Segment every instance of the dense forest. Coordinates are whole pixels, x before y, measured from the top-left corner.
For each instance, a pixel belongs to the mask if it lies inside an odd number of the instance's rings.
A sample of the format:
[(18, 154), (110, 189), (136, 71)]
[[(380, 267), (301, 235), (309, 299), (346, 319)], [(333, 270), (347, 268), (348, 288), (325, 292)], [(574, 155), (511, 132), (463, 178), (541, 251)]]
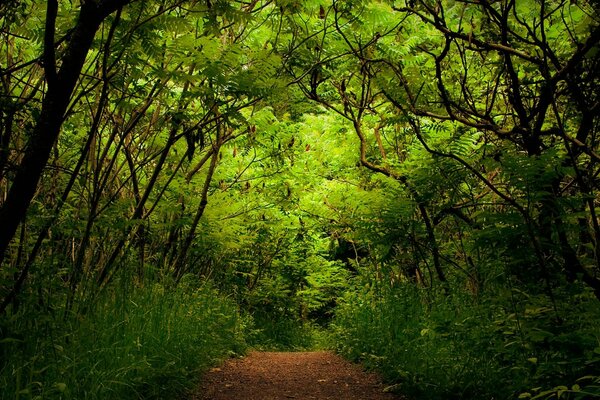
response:
[(391, 389), (413, 399), (600, 399), (600, 222), (595, 205), (600, 205), (600, 3), (595, 0), (1, 0), (0, 5), (0, 399), (175, 399), (195, 384), (201, 371), (230, 356), (243, 354), (249, 349), (330, 349), (383, 374)]

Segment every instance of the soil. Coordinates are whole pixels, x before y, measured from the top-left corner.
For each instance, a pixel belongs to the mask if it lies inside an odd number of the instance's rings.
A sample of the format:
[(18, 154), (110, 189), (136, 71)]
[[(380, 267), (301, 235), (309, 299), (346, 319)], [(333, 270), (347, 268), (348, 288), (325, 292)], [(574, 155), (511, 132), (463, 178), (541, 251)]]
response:
[(228, 360), (222, 366), (212, 369), (204, 375), (201, 386), (190, 400), (223, 400), (227, 399), (242, 400), (308, 399), (329, 400), (392, 400), (400, 398), (390, 393), (385, 393), (383, 384), (375, 374), (367, 373), (357, 365), (353, 364), (330, 352), (252, 352), (245, 358)]

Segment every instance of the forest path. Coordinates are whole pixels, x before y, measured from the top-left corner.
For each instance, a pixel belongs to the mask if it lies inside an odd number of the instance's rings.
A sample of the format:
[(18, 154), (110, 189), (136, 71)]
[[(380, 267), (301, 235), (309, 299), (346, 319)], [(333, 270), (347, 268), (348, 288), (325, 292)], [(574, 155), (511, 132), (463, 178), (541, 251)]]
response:
[(376, 375), (364, 372), (358, 365), (353, 364), (330, 352), (321, 351), (317, 352), (251, 352), (246, 358), (229, 360), (218, 368), (214, 368), (203, 377), (203, 382), (196, 394), (192, 396), (191, 400), (260, 400), (311, 399), (326, 400), (330, 399), (343, 400), (392, 400), (400, 398), (388, 393), (383, 392), (383, 385)]

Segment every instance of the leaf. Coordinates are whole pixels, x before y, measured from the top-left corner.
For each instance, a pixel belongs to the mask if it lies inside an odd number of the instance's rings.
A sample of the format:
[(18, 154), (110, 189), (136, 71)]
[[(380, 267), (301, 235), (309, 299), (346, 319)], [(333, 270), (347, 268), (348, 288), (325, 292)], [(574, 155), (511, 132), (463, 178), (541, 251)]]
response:
[(0, 344), (11, 343), (21, 343), (25, 342), (21, 339), (13, 338), (5, 338), (1, 340), (0, 339)]
[(65, 383), (59, 382), (60, 383), (55, 383), (54, 386), (58, 391), (62, 393), (63, 392), (67, 389), (67, 385)]

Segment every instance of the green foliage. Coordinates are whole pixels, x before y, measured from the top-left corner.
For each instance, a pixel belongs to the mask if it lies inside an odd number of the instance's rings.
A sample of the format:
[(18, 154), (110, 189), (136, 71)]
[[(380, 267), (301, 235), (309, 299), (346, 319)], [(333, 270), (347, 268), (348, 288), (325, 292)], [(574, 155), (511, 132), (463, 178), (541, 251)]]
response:
[[(500, 398), (555, 398), (561, 390), (560, 398), (586, 398), (597, 391), (592, 373), (597, 372), (599, 327), (596, 323), (600, 309), (588, 292), (572, 287), (572, 301), (563, 300), (559, 306), (561, 322), (555, 322), (551, 303), (541, 296), (529, 296), (520, 291), (490, 293), (474, 302), (469, 293), (457, 292), (450, 297), (423, 292), (406, 283), (392, 287), (386, 285), (382, 288), (360, 287), (349, 293), (344, 303), (338, 310), (334, 327), (336, 348), (345, 356), (381, 371), (398, 392), (425, 399), (465, 399)], [(552, 388), (552, 381), (569, 383), (569, 388)], [(538, 387), (533, 393), (528, 389)]]
[(304, 321), (288, 316), (280, 316), (276, 313), (262, 312), (254, 312), (252, 315), (252, 327), (248, 330), (246, 339), (250, 347), (257, 350), (278, 351), (289, 351), (310, 350), (321, 347), (323, 329), (306, 321)]
[(238, 315), (234, 304), (207, 286), (199, 287), (192, 283), (180, 285), (177, 289), (169, 289), (159, 284), (137, 289), (122, 288), (105, 292), (85, 315), (65, 315), (65, 309), (57, 309), (49, 312), (32, 307), (2, 318), (0, 348), (2, 359), (0, 365), (1, 399), (106, 399), (123, 398), (156, 399), (172, 398), (192, 387), (199, 373), (227, 356), (243, 354), (246, 346), (243, 336), (246, 322)]
[(53, 104), (47, 42), (53, 40), (57, 66), (65, 66), (82, 2), (59, 2), (54, 32), (46, 32), (47, 6), (54, 2), (4, 0), (0, 7), (0, 218), (14, 213), (9, 198), (28, 154), (41, 142), (31, 135), (50, 118), (61, 117), (61, 130), (46, 162), (34, 197), (0, 264), (0, 299), (5, 309), (0, 321), (0, 384), (3, 398), (161, 398), (187, 388), (189, 376), (229, 353), (242, 354), (245, 347), (291, 349), (331, 346), (350, 358), (382, 370), (401, 392), (421, 398), (583, 398), (598, 395), (600, 312), (591, 295), (600, 298), (600, 230), (598, 223), (599, 97), (598, 9), (586, 1), (369, 1), (363, 0), (155, 2), (129, 2), (103, 20), (87, 53), (64, 116), (44, 116), (44, 104)]

